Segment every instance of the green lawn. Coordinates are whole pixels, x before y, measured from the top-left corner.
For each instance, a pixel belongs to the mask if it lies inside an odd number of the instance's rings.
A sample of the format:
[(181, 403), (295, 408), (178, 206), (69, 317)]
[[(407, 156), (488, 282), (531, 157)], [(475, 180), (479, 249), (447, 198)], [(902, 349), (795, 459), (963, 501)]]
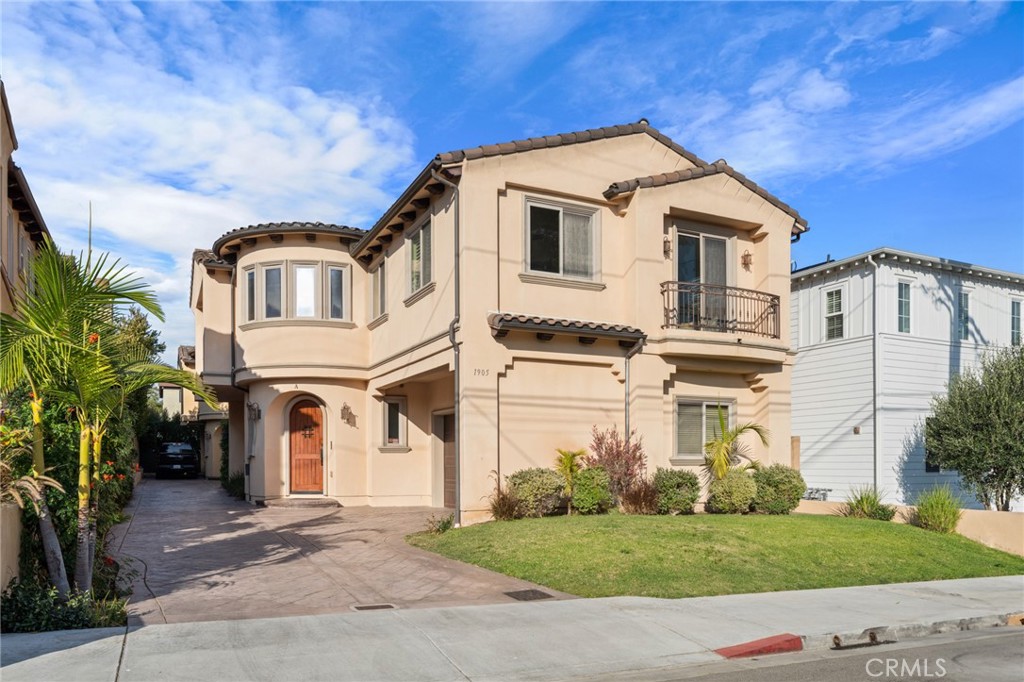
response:
[(1024, 574), (1024, 558), (994, 550), (957, 535), (946, 536), (902, 524), (828, 516), (748, 516), (710, 515), (645, 517), (614, 514), (602, 516), (553, 517), (481, 524), (437, 535), (419, 534), (406, 538), (411, 545), (582, 597), (629, 595), (671, 598), (1018, 574)]

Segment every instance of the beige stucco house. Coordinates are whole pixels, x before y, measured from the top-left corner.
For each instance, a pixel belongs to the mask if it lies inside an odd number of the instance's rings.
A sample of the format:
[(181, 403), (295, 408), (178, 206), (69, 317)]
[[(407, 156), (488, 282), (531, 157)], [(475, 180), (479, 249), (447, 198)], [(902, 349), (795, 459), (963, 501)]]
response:
[(789, 275), (790, 243), (808, 228), (797, 212), (721, 161), (705, 163), (643, 121), (631, 124), (455, 151), (435, 156), (369, 231), (319, 223), (273, 223), (234, 229), (194, 256), (191, 296), (196, 325), (195, 368), (229, 406), (229, 466), (246, 474), (248, 498), (257, 503), (287, 498), (332, 499), (346, 505), (429, 505), (452, 508), (461, 524), (484, 519), (495, 480), (521, 468), (552, 465), (556, 448), (586, 448), (593, 425), (635, 428), (644, 440), (651, 467), (696, 467), (717, 404), (727, 407), (730, 421), (757, 421), (772, 430), (772, 443), (754, 452), (763, 461), (790, 463), (790, 403)]

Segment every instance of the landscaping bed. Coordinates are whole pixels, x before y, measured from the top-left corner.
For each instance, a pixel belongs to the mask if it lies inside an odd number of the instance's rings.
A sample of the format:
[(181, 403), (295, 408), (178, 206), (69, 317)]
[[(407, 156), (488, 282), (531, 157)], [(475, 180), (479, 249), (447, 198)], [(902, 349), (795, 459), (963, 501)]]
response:
[(615, 513), (601, 516), (560, 516), (487, 523), (438, 534), (419, 534), (406, 538), (410, 544), (452, 558), (583, 597), (638, 596), (673, 598), (1020, 574), (1024, 574), (1024, 559), (985, 547), (960, 536), (935, 533), (906, 525), (842, 517), (798, 515), (718, 515), (634, 516)]

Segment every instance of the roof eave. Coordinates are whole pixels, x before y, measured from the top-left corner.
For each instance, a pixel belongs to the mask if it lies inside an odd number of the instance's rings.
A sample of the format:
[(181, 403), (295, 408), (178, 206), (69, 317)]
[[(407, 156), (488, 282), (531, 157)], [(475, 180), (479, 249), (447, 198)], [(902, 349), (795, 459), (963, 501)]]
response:
[(352, 258), (358, 258), (386, 227), (393, 221), (432, 178), (431, 171), (436, 171), (444, 166), (439, 155), (430, 161), (382, 216), (359, 241), (351, 247)]
[[(30, 234), (37, 232), (48, 238), (52, 238), (43, 218), (24, 173), (21, 168), (10, 159), (8, 163), (9, 175), (9, 183), (13, 180), (25, 201), (27, 205), (28, 210), (39, 230), (26, 229)], [(43, 237), (41, 235), (38, 240), (33, 237), (33, 241), (42, 241)]]
[(12, 151), (15, 151), (20, 147), (16, 136), (5, 87), (2, 80), (0, 80), (0, 105), (2, 105), (5, 120), (12, 139)]

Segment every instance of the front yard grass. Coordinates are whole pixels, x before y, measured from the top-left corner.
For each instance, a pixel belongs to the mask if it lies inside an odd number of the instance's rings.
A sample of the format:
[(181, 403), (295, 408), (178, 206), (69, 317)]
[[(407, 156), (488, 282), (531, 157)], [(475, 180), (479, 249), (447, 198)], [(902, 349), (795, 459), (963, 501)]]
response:
[(828, 516), (761, 516), (757, 515), (629, 516), (614, 513), (602, 516), (553, 517), (481, 524), (437, 535), (419, 534), (407, 538), (411, 545), (581, 597), (598, 597), (628, 595), (673, 598), (1020, 574), (1024, 574), (1024, 558), (994, 550), (957, 535), (944, 535), (896, 523)]

